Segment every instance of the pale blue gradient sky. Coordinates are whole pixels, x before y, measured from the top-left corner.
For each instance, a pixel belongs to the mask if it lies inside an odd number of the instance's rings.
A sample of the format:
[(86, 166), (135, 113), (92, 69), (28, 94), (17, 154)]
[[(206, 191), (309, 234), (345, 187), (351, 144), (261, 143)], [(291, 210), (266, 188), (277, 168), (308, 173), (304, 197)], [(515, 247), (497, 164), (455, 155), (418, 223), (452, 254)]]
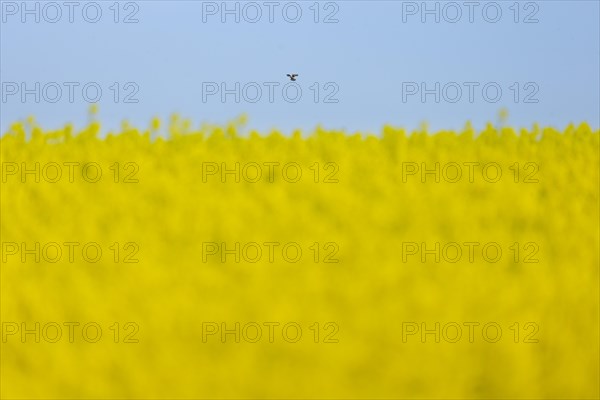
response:
[[(144, 128), (155, 114), (165, 118), (175, 112), (196, 122), (223, 123), (245, 112), (249, 117), (249, 127), (264, 130), (276, 127), (290, 133), (293, 128), (311, 129), (319, 123), (328, 128), (377, 132), (386, 123), (413, 129), (426, 119), (432, 129), (460, 129), (468, 119), (480, 128), (487, 121), (496, 121), (499, 108), (505, 107), (510, 111), (509, 125), (528, 126), (535, 122), (562, 127), (569, 123), (586, 120), (596, 127), (600, 124), (599, 1), (536, 1), (538, 23), (514, 23), (514, 1), (498, 1), (503, 13), (499, 23), (487, 23), (482, 15), (483, 1), (475, 10), (473, 23), (469, 23), (468, 8), (458, 1), (464, 14), (458, 23), (435, 22), (432, 15), (422, 24), (420, 14), (403, 17), (403, 11), (411, 8), (407, 1), (337, 1), (337, 24), (313, 23), (313, 1), (299, 1), (303, 13), (299, 23), (287, 23), (280, 14), (284, 1), (275, 10), (275, 23), (269, 23), (266, 13), (258, 23), (234, 22), (232, 15), (222, 24), (218, 14), (202, 21), (203, 2), (197, 1), (135, 1), (139, 7), (134, 24), (113, 23), (112, 1), (99, 1), (104, 15), (98, 23), (88, 23), (81, 16), (81, 6), (75, 10), (73, 24), (65, 14), (58, 23), (34, 22), (32, 16), (23, 24), (19, 15), (8, 15), (6, 1), (2, 1), (0, 81), (26, 83), (32, 88), (35, 82), (97, 82), (104, 91), (98, 107), (106, 129), (118, 127), (123, 118)], [(76, 88), (74, 103), (69, 103), (65, 86), (62, 97), (57, 103), (35, 102), (31, 94), (23, 104), (19, 96), (2, 93), (1, 128), (3, 133), (10, 123), (33, 114), (44, 127), (57, 128), (70, 121), (81, 127), (87, 120), (88, 105)], [(278, 87), (274, 103), (268, 103), (266, 88), (259, 103), (235, 102), (231, 94), (223, 104), (216, 95), (202, 101), (202, 82), (226, 82), (232, 88), (235, 82), (278, 82), (284, 85), (290, 72), (298, 72), (303, 95), (298, 103), (285, 102)], [(417, 94), (402, 102), (402, 82), (426, 82), (430, 88), (436, 83), (497, 82), (504, 92), (497, 104), (485, 101), (478, 86), (473, 103), (468, 102), (468, 88), (463, 86), (463, 99), (453, 104), (443, 100), (436, 104), (431, 94), (423, 104)], [(135, 82), (139, 87), (137, 104), (114, 103), (110, 86), (115, 83)], [(336, 82), (338, 103), (314, 103), (310, 87), (317, 81), (321, 86), (321, 97), (332, 90), (323, 90), (324, 83)], [(523, 103), (524, 97), (535, 86), (523, 87), (529, 81), (538, 86), (537, 103)], [(520, 21), (536, 9), (525, 1), (520, 1)], [(514, 102), (514, 82), (520, 82), (520, 102)], [(321, 2), (321, 18), (335, 10)], [(127, 2), (121, 2), (121, 20), (134, 8), (122, 9)]]

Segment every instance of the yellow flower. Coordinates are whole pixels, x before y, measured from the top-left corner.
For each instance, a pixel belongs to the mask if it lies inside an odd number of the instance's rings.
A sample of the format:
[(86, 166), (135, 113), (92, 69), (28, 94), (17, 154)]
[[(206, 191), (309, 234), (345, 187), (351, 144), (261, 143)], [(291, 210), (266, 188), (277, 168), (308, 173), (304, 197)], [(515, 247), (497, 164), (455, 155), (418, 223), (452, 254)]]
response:
[(168, 138), (150, 139), (162, 122), (154, 117), (146, 131), (123, 122), (120, 131), (101, 138), (101, 122), (93, 122), (77, 133), (72, 124), (54, 132), (35, 125), (34, 118), (12, 124), (0, 140), (2, 164), (1, 218), (2, 258), (1, 274), (2, 356), (0, 360), (2, 398), (598, 398), (598, 305), (600, 132), (588, 124), (570, 125), (563, 131), (538, 125), (528, 130), (490, 124), (478, 133), (469, 122), (461, 131), (428, 132), (426, 124), (413, 133), (387, 124), (380, 134), (348, 134), (319, 127), (303, 135), (298, 129), (289, 137), (276, 130), (237, 135), (245, 116), (224, 126), (202, 125), (199, 129), (175, 115), (167, 123)]

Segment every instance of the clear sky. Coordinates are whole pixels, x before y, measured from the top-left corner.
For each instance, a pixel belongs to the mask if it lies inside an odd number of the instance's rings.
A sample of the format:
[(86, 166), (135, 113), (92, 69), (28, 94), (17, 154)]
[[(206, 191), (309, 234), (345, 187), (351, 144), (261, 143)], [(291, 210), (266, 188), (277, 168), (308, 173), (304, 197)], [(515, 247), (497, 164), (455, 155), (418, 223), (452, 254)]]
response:
[[(71, 121), (79, 127), (87, 121), (88, 106), (98, 98), (99, 114), (105, 129), (118, 127), (123, 118), (145, 128), (153, 116), (167, 117), (175, 112), (196, 122), (224, 123), (245, 112), (249, 117), (249, 127), (264, 130), (274, 127), (290, 132), (293, 128), (311, 129), (318, 124), (328, 128), (378, 132), (384, 123), (414, 129), (427, 120), (431, 129), (460, 129), (468, 119), (480, 128), (487, 121), (497, 121), (498, 111), (505, 107), (509, 112), (508, 124), (528, 127), (534, 122), (562, 127), (571, 122), (589, 121), (595, 128), (600, 125), (599, 1), (459, 1), (455, 2), (357, 1), (265, 1), (249, 2), (155, 1), (59, 2), (2, 1), (0, 79), (2, 83), (0, 125), (3, 133), (10, 123), (33, 114), (44, 127), (55, 128)], [(287, 73), (299, 73), (296, 82), (290, 82)]]

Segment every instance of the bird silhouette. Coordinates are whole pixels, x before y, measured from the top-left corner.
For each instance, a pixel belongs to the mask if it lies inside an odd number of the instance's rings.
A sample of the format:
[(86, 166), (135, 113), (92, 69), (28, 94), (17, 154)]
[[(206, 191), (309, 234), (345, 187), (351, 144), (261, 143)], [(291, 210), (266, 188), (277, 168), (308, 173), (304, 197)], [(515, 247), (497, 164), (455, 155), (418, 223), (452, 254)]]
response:
[(290, 79), (292, 81), (296, 81), (296, 76), (297, 78), (298, 74), (287, 74), (287, 75)]

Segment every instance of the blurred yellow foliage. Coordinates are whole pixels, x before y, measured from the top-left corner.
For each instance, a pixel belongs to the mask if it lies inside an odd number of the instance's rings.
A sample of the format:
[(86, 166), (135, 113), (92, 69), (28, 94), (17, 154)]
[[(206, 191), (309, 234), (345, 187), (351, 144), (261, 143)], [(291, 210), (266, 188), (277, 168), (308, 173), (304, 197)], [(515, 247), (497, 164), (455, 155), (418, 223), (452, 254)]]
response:
[[(458, 132), (411, 132), (386, 125), (379, 137), (317, 129), (309, 135), (272, 133), (239, 136), (236, 123), (192, 129), (190, 124), (173, 117), (166, 138), (155, 136), (162, 123), (156, 118), (145, 132), (123, 123), (122, 131), (100, 138), (98, 121), (75, 133), (72, 126), (49, 132), (35, 125), (15, 123), (0, 139), (2, 162), (1, 219), (2, 251), (1, 284), (1, 397), (14, 398), (599, 398), (599, 132), (584, 124), (560, 130), (535, 126), (532, 130), (488, 127), (479, 133), (469, 126)], [(102, 339), (93, 344), (82, 338), (81, 328), (92, 321), (102, 328)], [(449, 261), (457, 244), (464, 250), (466, 242), (478, 242), (473, 263), (465, 254), (456, 262)], [(292, 321), (302, 328), (302, 338), (294, 343), (282, 337), (281, 327)], [(481, 248), (490, 242), (503, 253), (495, 263), (482, 256)], [(482, 334), (482, 326), (492, 323), (502, 328), (502, 336), (495, 342)], [(293, 262), (280, 251), (287, 242), (303, 250), (299, 261)], [(238, 322), (242, 333), (206, 335), (207, 326), (221, 328), (233, 330)], [(243, 328), (253, 321), (262, 327), (262, 338), (253, 344), (254, 330)], [(265, 252), (269, 242), (278, 242), (272, 263)], [(271, 344), (266, 322), (279, 323)], [(246, 244), (257, 243), (264, 255), (252, 263), (256, 248)], [(471, 341), (466, 323), (478, 323)], [(454, 343), (456, 324), (462, 327), (462, 337)], [(69, 341), (69, 322), (79, 323)], [(99, 247), (103, 251), (98, 262), (90, 262)], [(93, 242), (86, 257), (81, 248)], [(53, 343), (58, 327), (63, 335)], [(421, 331), (407, 335), (407, 327)]]

